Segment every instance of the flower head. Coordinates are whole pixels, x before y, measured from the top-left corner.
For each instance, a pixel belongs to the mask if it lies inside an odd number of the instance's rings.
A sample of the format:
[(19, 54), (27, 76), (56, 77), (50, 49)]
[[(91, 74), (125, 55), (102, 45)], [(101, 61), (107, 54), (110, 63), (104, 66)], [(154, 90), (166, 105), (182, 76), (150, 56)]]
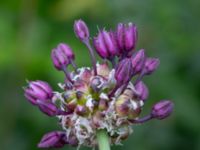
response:
[[(85, 67), (77, 68), (74, 60), (75, 56), (71, 48), (66, 44), (61, 43), (55, 48), (52, 51), (51, 57), (54, 65), (57, 70), (62, 70), (65, 75), (65, 79), (64, 83), (59, 83), (59, 87), (61, 88), (61, 92), (55, 91), (53, 92), (49, 84), (43, 81), (31, 81), (25, 89), (25, 97), (35, 106), (39, 108), (42, 112), (48, 116), (53, 117), (55, 116), (59, 118), (59, 123), (61, 124), (63, 131), (55, 131), (45, 134), (38, 145), (41, 148), (55, 148), (62, 147), (66, 144), (73, 146), (82, 146), (96, 147), (98, 138), (97, 133), (102, 129), (106, 131), (108, 135), (110, 144), (118, 144), (127, 138), (132, 132), (132, 124), (143, 123), (155, 118), (160, 120), (168, 117), (171, 113), (173, 108), (173, 104), (170, 100), (160, 102), (154, 105), (151, 112), (147, 116), (143, 117), (140, 116), (144, 102), (148, 99), (149, 91), (142, 79), (145, 75), (149, 75), (157, 69), (160, 60), (153, 58), (146, 58), (145, 50), (136, 51), (135, 47), (137, 39), (137, 27), (131, 23), (127, 25), (119, 23), (116, 31), (108, 32), (104, 30), (99, 31), (98, 35), (93, 38), (93, 44), (91, 46), (88, 28), (83, 20), (77, 20), (74, 25), (74, 30), (76, 35), (88, 49), (92, 63), (92, 67)], [(96, 63), (96, 59), (93, 47), (95, 48), (100, 57), (104, 59), (102, 63)], [(71, 65), (74, 69), (71, 73), (66, 66)]]

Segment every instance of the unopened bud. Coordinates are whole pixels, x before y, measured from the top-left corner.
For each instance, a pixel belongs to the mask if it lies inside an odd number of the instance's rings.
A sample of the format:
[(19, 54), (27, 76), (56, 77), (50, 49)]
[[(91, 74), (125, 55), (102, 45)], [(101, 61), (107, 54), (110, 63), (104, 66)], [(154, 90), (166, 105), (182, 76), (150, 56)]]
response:
[(127, 53), (131, 51), (135, 48), (137, 39), (137, 29), (135, 25), (131, 23), (130, 23), (127, 25), (120, 23), (119, 25), (118, 23), (117, 30), (117, 34), (116, 32), (117, 38), (117, 43), (120, 50), (122, 54), (129, 54)]
[(54, 65), (56, 69), (61, 70), (63, 70), (63, 67), (65, 67), (69, 64), (70, 64), (73, 59), (74, 61), (74, 55), (71, 48), (66, 44), (60, 43), (62, 44), (59, 44), (56, 48), (52, 50), (51, 57)]
[(59, 109), (55, 106), (56, 105), (51, 102), (46, 102), (39, 100), (37, 100), (37, 104), (40, 110), (44, 113), (49, 116), (54, 116), (59, 115)]
[(66, 140), (65, 132), (57, 131), (52, 131), (54, 132), (50, 132), (44, 135), (41, 140), (39, 144), (38, 145), (39, 148), (60, 148), (62, 147), (67, 143)]
[(115, 72), (115, 78), (117, 82), (118, 85), (122, 85), (129, 82), (132, 76), (133, 72), (132, 64), (131, 63), (131, 59), (127, 58), (126, 58), (122, 60), (121, 60), (118, 65)]
[(89, 30), (85, 22), (81, 20), (77, 20), (76, 22), (75, 20), (74, 27), (74, 31), (78, 39), (79, 38), (82, 42), (84, 40), (88, 40), (89, 38)]
[(152, 117), (159, 119), (159, 120), (164, 119), (170, 115), (172, 113), (174, 105), (171, 101), (167, 100), (163, 100), (159, 102), (154, 105), (151, 112)]
[(149, 75), (155, 71), (158, 67), (160, 63), (159, 59), (155, 58), (147, 58), (145, 62), (144, 74)]
[(115, 35), (111, 32), (108, 32), (104, 30), (102, 31), (100, 31), (97, 37), (94, 38), (94, 46), (97, 51), (97, 52), (102, 58), (106, 58), (109, 59), (118, 54), (118, 50), (116, 46), (116, 42), (114, 36)]
[(149, 92), (147, 86), (141, 81), (139, 82), (135, 85), (136, 92), (137, 90), (137, 95), (139, 98), (140, 99), (144, 101), (148, 98), (149, 94)]
[(137, 73), (141, 72), (142, 68), (143, 70), (145, 59), (145, 53), (143, 49), (141, 50), (139, 50), (134, 56), (133, 55), (131, 59), (132, 63), (133, 71), (133, 75), (137, 74)]
[(53, 93), (52, 89), (47, 82), (42, 81), (38, 80), (37, 81), (33, 81), (29, 82), (29, 84), (27, 88), (25, 88), (25, 96), (33, 105), (37, 105), (37, 102), (36, 102), (38, 99), (44, 101), (48, 101), (53, 97)]

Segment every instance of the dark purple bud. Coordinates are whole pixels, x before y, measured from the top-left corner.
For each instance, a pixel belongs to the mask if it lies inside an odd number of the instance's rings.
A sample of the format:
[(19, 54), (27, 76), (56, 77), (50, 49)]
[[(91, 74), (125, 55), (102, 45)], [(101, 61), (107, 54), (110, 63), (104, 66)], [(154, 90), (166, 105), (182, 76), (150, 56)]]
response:
[(81, 20), (77, 20), (76, 22), (75, 20), (74, 27), (74, 31), (78, 39), (79, 38), (82, 42), (84, 40), (88, 40), (89, 38), (89, 30), (85, 22)]
[(133, 55), (131, 59), (132, 63), (133, 71), (133, 75), (138, 74), (143, 69), (145, 61), (145, 53), (143, 49), (139, 50), (134, 56)]
[(63, 67), (65, 67), (69, 64), (70, 64), (73, 59), (74, 61), (74, 55), (71, 48), (66, 44), (60, 43), (62, 44), (59, 44), (56, 48), (52, 50), (51, 57), (54, 65), (56, 69), (61, 70), (63, 70)]
[(159, 59), (155, 58), (147, 58), (145, 62), (144, 74), (149, 75), (155, 71), (159, 65), (160, 63)]
[(135, 85), (135, 88), (138, 93), (137, 94), (139, 95), (137, 95), (140, 99), (144, 101), (148, 98), (149, 92), (147, 86), (141, 81), (139, 82)]
[(29, 82), (29, 84), (27, 88), (25, 88), (25, 96), (33, 105), (37, 105), (37, 102), (36, 102), (38, 99), (43, 101), (47, 101), (51, 99), (53, 97), (53, 93), (52, 89), (47, 82), (42, 81), (38, 80), (37, 81), (33, 81)]
[(131, 23), (130, 23), (127, 25), (120, 23), (119, 23), (117, 27), (117, 34), (116, 32), (117, 39), (117, 43), (119, 48), (122, 53), (126, 53), (127, 55), (127, 52), (131, 51), (135, 48), (137, 40), (137, 29), (135, 25)]
[(159, 102), (154, 105), (151, 112), (152, 117), (155, 118), (160, 119), (158, 120), (164, 119), (170, 115), (172, 113), (174, 105), (171, 101), (167, 100), (163, 100)]
[(96, 49), (98, 54), (103, 58), (105, 58), (109, 59), (118, 54), (118, 50), (116, 46), (116, 43), (115, 38), (113, 32), (108, 32), (104, 30), (103, 30), (101, 31), (100, 31), (98, 35), (97, 34), (97, 38), (96, 36), (93, 41), (95, 49)]
[(64, 145), (68, 143), (66, 140), (66, 137), (65, 132), (57, 131), (52, 131), (54, 132), (50, 132), (44, 135), (41, 140), (39, 144), (38, 145), (39, 148), (60, 148), (64, 146)]
[(121, 60), (117, 66), (116, 69), (115, 74), (115, 78), (117, 82), (117, 85), (122, 85), (129, 82), (130, 81), (132, 77), (133, 71), (131, 60), (130, 58), (124, 58), (126, 59)]
[(44, 113), (49, 116), (54, 116), (58, 115), (60, 110), (56, 107), (54, 103), (50, 102), (46, 102), (39, 100), (37, 100), (37, 104), (40, 110)]

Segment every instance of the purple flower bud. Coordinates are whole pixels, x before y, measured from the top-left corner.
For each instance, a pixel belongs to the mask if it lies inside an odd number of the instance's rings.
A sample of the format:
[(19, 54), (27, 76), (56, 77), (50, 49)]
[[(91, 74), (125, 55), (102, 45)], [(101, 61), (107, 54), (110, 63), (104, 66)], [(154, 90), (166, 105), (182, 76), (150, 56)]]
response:
[(149, 93), (147, 86), (141, 81), (139, 82), (135, 85), (136, 92), (137, 91), (138, 92), (138, 96), (141, 100), (145, 101), (148, 97)]
[(58, 115), (60, 111), (56, 106), (54, 106), (56, 105), (51, 102), (46, 102), (39, 100), (37, 100), (37, 104), (40, 110), (44, 113), (49, 116), (54, 116)]
[(133, 72), (132, 63), (131, 65), (131, 60), (130, 58), (126, 58), (122, 60), (121, 60), (117, 66), (116, 69), (115, 74), (115, 78), (117, 82), (117, 85), (122, 85), (129, 82), (132, 77)]
[(137, 73), (141, 72), (142, 68), (143, 70), (145, 59), (145, 53), (143, 49), (139, 50), (134, 56), (133, 55), (131, 59), (132, 63), (133, 71), (133, 75), (137, 74)]
[(89, 31), (87, 26), (85, 22), (81, 20), (77, 20), (76, 22), (75, 20), (74, 27), (74, 31), (77, 37), (78, 38), (83, 41), (84, 40), (88, 40), (89, 38)]
[(174, 105), (171, 101), (167, 100), (163, 100), (159, 102), (154, 105), (151, 112), (152, 117), (155, 118), (160, 119), (158, 120), (164, 119), (170, 115), (172, 113)]
[(52, 60), (54, 65), (56, 69), (60, 70), (64, 69), (62, 68), (65, 67), (70, 63), (71, 63), (72, 60), (74, 60), (74, 55), (71, 48), (66, 44), (61, 43), (61, 44), (58, 45), (57, 48), (53, 49), (51, 55)]
[(160, 63), (159, 59), (155, 58), (147, 58), (145, 62), (144, 74), (149, 75), (155, 71), (159, 65)]
[(118, 54), (118, 50), (116, 46), (116, 42), (115, 40), (114, 33), (112, 32), (108, 32), (104, 30), (100, 31), (97, 37), (95, 37), (93, 41), (95, 49), (96, 49), (98, 54), (103, 58), (105, 58), (109, 59)]
[(50, 87), (48, 83), (43, 81), (37, 80), (38, 81), (33, 81), (29, 82), (29, 84), (27, 88), (25, 88), (25, 96), (33, 105), (37, 105), (37, 102), (36, 102), (38, 99), (43, 101), (47, 101), (51, 99), (53, 96), (52, 88)]
[(66, 140), (66, 137), (65, 132), (57, 131), (52, 131), (54, 132), (50, 132), (44, 135), (41, 140), (39, 144), (38, 145), (39, 148), (60, 148), (64, 146), (64, 145), (68, 143)]
[(117, 43), (119, 48), (121, 52), (121, 53), (125, 53), (126, 54), (134, 49), (136, 45), (137, 37), (137, 29), (135, 25), (131, 23), (130, 23), (127, 25), (120, 23), (119, 25), (118, 23), (117, 30), (117, 34), (116, 32), (117, 38)]

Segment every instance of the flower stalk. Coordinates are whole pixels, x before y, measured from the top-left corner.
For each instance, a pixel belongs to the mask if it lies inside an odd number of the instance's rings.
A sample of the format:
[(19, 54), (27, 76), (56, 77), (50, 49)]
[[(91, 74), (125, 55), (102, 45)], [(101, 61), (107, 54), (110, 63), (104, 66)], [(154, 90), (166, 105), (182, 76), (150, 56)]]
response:
[(108, 136), (106, 130), (98, 130), (97, 133), (97, 138), (99, 150), (110, 150), (110, 145)]
[(94, 71), (94, 75), (97, 75), (96, 60), (95, 56), (94, 51), (89, 41), (90, 40), (85, 40), (83, 43), (85, 44), (89, 51), (92, 63), (92, 64)]

